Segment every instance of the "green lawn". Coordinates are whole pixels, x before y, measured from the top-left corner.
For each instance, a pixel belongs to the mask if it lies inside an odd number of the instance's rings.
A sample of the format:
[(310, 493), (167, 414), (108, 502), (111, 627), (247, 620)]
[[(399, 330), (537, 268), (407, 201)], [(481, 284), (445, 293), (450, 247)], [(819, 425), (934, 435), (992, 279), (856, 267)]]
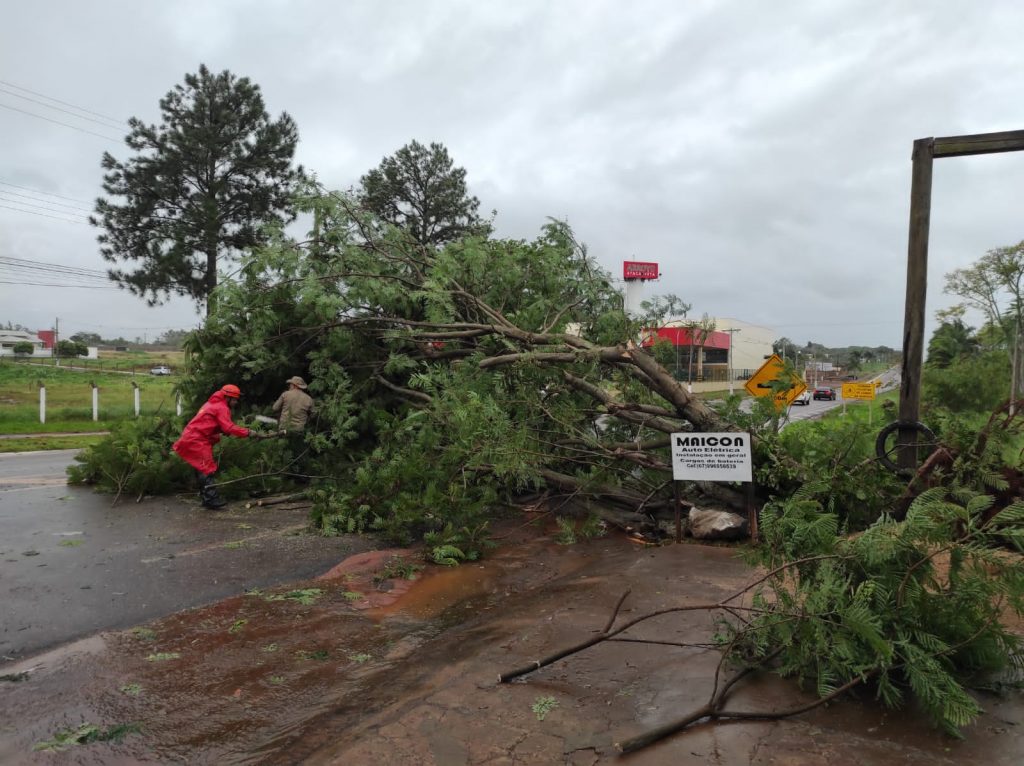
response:
[(0, 367), (11, 365), (24, 365), (37, 369), (44, 367), (58, 367), (64, 367), (85, 368), (91, 371), (104, 372), (108, 371), (123, 372), (134, 372), (138, 375), (147, 375), (152, 367), (163, 365), (170, 367), (175, 373), (183, 372), (185, 364), (183, 351), (145, 352), (141, 351), (119, 352), (102, 351), (99, 359), (78, 359), (62, 358), (58, 360), (48, 357), (37, 357), (27, 356), (15, 358), (0, 356)]
[[(6, 362), (0, 365), (0, 434), (69, 431), (103, 430), (105, 424), (134, 416), (133, 382), (138, 385), (140, 393), (140, 410), (141, 414), (173, 413), (175, 408), (174, 376), (160, 377), (144, 374), (136, 376), (94, 371), (73, 371), (62, 367), (36, 366)], [(47, 402), (46, 425), (39, 423), (39, 385), (45, 385)], [(99, 388), (99, 422), (92, 422), (92, 382)]]

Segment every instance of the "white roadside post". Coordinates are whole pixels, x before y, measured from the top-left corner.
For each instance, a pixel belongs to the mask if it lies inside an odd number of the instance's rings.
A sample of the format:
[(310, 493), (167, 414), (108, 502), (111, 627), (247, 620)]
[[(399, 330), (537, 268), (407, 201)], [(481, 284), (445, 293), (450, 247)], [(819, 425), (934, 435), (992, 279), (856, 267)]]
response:
[[(734, 381), (733, 366), (732, 362), (733, 358), (733, 348), (735, 333), (740, 332), (740, 328), (729, 328), (722, 330), (730, 335), (729, 347), (727, 351), (727, 372), (730, 396), (734, 395)], [(783, 356), (783, 362), (785, 361)]]
[(136, 417), (139, 417), (140, 411), (140, 389), (138, 385), (135, 381), (132, 381), (133, 390), (134, 396), (134, 412)]
[(45, 424), (46, 420), (46, 387), (40, 381), (39, 396), (39, 419), (41, 424)]
[(98, 387), (95, 382), (91, 382), (92, 392), (92, 418), (94, 422), (98, 421)]

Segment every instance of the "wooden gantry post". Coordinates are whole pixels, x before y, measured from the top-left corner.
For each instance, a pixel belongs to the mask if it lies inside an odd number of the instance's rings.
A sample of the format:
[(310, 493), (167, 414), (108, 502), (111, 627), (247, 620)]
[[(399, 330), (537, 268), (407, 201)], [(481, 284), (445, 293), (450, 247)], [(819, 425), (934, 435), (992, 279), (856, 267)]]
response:
[[(899, 413), (900, 421), (910, 424), (919, 420), (921, 375), (923, 359), (928, 247), (929, 242), (933, 159), (939, 158), (1019, 151), (1024, 150), (1024, 130), (1004, 132), (918, 139), (913, 143), (911, 194), (905, 315)], [(916, 469), (917, 430), (909, 427), (899, 429), (897, 443), (899, 449), (897, 461), (900, 468)]]

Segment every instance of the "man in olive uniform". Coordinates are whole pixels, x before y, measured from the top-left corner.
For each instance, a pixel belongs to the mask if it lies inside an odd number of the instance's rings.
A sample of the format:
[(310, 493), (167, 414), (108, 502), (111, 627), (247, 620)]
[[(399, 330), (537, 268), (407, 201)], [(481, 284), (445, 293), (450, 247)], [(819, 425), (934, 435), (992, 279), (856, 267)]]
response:
[(294, 376), (287, 381), (288, 389), (279, 396), (273, 406), (273, 412), (278, 415), (279, 429), (286, 433), (288, 441), (294, 460), (292, 468), (298, 473), (302, 473), (306, 462), (303, 458), (306, 451), (304, 439), (304, 431), (309, 418), (315, 409), (313, 399), (306, 393), (307, 385), (302, 377)]

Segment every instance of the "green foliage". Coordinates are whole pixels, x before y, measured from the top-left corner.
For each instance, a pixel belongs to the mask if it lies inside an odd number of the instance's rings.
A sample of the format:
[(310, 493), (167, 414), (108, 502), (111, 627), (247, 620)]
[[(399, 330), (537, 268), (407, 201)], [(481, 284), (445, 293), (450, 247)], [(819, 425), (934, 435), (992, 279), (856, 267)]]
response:
[(68, 467), (69, 484), (89, 484), (102, 491), (137, 496), (144, 494), (165, 494), (191, 485), (193, 470), (172, 451), (171, 446), (180, 434), (183, 423), (180, 419), (168, 417), (150, 417), (114, 424), (108, 438), (84, 450), (75, 457), (76, 464)]
[(84, 723), (75, 729), (62, 730), (55, 733), (52, 739), (39, 742), (33, 746), (33, 751), (60, 752), (73, 746), (108, 741), (119, 742), (129, 734), (141, 732), (141, 725), (137, 723), (115, 725), (106, 729), (90, 723)]
[(941, 369), (925, 367), (922, 381), (922, 409), (926, 420), (937, 409), (960, 413), (987, 414), (1008, 399), (1010, 380), (1010, 357), (1006, 351), (997, 350), (981, 353), (975, 356), (959, 356)]
[(176, 660), (181, 656), (179, 652), (156, 652), (158, 653), (153, 653), (147, 656), (147, 661), (152, 662), (160, 662)]
[(103, 157), (104, 190), (111, 197), (99, 199), (93, 223), (105, 230), (99, 237), (103, 258), (116, 264), (120, 258), (139, 263), (136, 271), (114, 270), (111, 277), (138, 296), (147, 296), (151, 306), (167, 299), (172, 293), (190, 296), (200, 303), (206, 300), (217, 283), (217, 267), (224, 259), (265, 240), (264, 226), (285, 223), (293, 218), (291, 195), (302, 174), (291, 165), (298, 138), (296, 125), (286, 113), (274, 121), (269, 118), (258, 86), (227, 71), (215, 75), (202, 65), (197, 74), (186, 74), (184, 85), (176, 85), (160, 102), (162, 121), (158, 127), (132, 117), (126, 145), (138, 154), (123, 162), (106, 152)]
[(465, 561), (476, 561), (486, 549), (494, 545), (487, 537), (487, 522), (482, 523), (474, 527), (464, 526), (456, 529), (449, 521), (442, 529), (425, 532), (423, 539), (428, 548), (428, 558), (436, 564), (454, 566)]
[(543, 721), (548, 713), (558, 707), (558, 700), (551, 696), (539, 696), (531, 706), (531, 710), (535, 714), (538, 721)]
[(977, 354), (979, 349), (979, 343), (971, 328), (967, 327), (960, 318), (954, 318), (949, 321), (943, 322), (934, 332), (929, 341), (926, 366), (931, 368), (944, 369), (957, 362)]
[(815, 499), (826, 511), (837, 515), (847, 530), (860, 530), (872, 523), (881, 515), (891, 511), (893, 502), (904, 486), (897, 478), (874, 460), (874, 443), (878, 428), (856, 418), (827, 418), (822, 420), (791, 423), (776, 436), (766, 435), (762, 449), (766, 457), (757, 466), (757, 481), (764, 486), (773, 487), (786, 497), (800, 487), (800, 496)]
[(382, 582), (389, 579), (398, 579), (415, 580), (418, 572), (422, 569), (422, 566), (418, 565), (399, 556), (393, 556), (388, 559), (383, 568), (375, 574), (373, 578), (375, 582)]
[(88, 348), (82, 343), (72, 340), (62, 340), (57, 343), (57, 352), (59, 356), (67, 357), (84, 356), (88, 353)]
[(871, 684), (882, 703), (897, 708), (913, 698), (939, 726), (954, 736), (981, 711), (964, 686), (974, 674), (1003, 670), (1021, 662), (1021, 639), (1002, 625), (1003, 612), (1024, 613), (1024, 559), (994, 550), (997, 542), (1008, 538), (1021, 548), (1024, 504), (1018, 502), (985, 521), (992, 498), (965, 489), (949, 490), (939, 487), (918, 496), (902, 523), (884, 515), (858, 536), (839, 536), (839, 517), (825, 511), (809, 492), (767, 505), (762, 515), (763, 546), (754, 556), (771, 573), (752, 601), (758, 612), (750, 624), (734, 627), (722, 637), (733, 657), (770, 659), (780, 675), (797, 677), (824, 697), (851, 681)]
[(555, 520), (558, 527), (558, 532), (555, 537), (555, 542), (561, 545), (571, 545), (577, 542), (575, 521), (570, 518), (560, 517)]
[(362, 206), (376, 215), (380, 220), (408, 231), (413, 240), (421, 245), (434, 246), (458, 240), (468, 235), (486, 233), (491, 227), (478, 216), (479, 200), (468, 194), (465, 169), (455, 166), (443, 144), (433, 143), (426, 147), (414, 140), (383, 160), (378, 168), (371, 170), (361, 178), (359, 201)]
[(573, 545), (580, 539), (589, 539), (603, 536), (606, 531), (606, 524), (595, 514), (591, 514), (581, 521), (565, 517), (555, 518), (558, 529), (555, 538), (555, 542), (562, 545)]
[(322, 589), (316, 588), (310, 588), (306, 589), (299, 589), (280, 594), (276, 594), (264, 595), (258, 591), (253, 591), (246, 594), (260, 596), (266, 601), (295, 601), (304, 605), (312, 605), (321, 597), (323, 593)]
[(31, 355), (34, 353), (35, 347), (31, 342), (25, 341), (20, 341), (13, 345), (12, 349), (15, 354), (22, 355)]
[[(109, 437), (75, 455), (77, 464), (68, 468), (69, 484), (89, 484), (101, 491), (132, 496), (164, 494), (191, 489), (194, 485), (194, 470), (172, 451), (171, 445), (178, 439), (185, 424), (184, 419), (176, 417), (144, 417), (114, 424)], [(221, 492), (227, 498), (237, 498), (254, 492), (265, 493), (276, 491), (287, 483), (279, 472), (292, 460), (284, 439), (263, 441), (225, 437), (214, 450), (221, 466), (216, 478)]]

